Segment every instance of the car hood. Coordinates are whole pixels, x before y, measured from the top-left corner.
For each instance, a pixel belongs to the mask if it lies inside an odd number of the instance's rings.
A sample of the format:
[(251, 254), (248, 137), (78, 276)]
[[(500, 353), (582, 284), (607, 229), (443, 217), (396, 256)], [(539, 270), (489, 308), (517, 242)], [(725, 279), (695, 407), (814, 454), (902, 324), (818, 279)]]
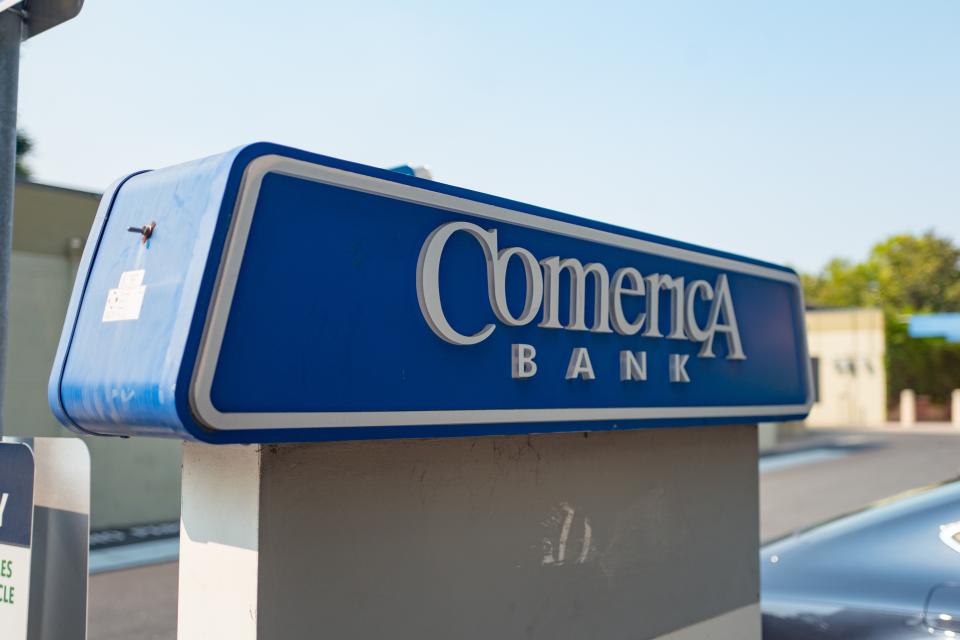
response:
[(922, 612), (927, 596), (935, 586), (960, 581), (960, 552), (940, 538), (949, 538), (950, 525), (960, 521), (960, 483), (954, 482), (871, 508), (788, 537), (763, 547), (761, 554), (761, 586), (763, 599), (769, 601), (786, 600), (842, 604), (846, 606)]

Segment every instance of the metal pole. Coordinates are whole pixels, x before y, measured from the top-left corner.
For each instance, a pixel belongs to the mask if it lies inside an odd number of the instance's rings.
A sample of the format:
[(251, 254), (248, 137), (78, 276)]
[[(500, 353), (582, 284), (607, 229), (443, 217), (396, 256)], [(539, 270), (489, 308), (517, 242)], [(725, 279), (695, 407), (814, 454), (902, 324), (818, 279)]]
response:
[(18, 82), (22, 21), (20, 13), (15, 10), (7, 10), (0, 13), (0, 435), (4, 433), (3, 422), (6, 352), (8, 320), (8, 298), (13, 232), (13, 208), (15, 177)]

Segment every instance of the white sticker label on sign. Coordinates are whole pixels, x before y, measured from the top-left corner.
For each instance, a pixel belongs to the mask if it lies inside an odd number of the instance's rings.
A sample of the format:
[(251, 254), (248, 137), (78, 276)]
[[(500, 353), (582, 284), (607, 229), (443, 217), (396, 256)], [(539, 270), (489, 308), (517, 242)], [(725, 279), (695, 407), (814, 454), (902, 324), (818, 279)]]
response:
[(123, 272), (117, 288), (109, 290), (101, 322), (112, 322), (138, 319), (140, 314), (145, 292), (145, 287), (142, 283), (144, 278), (145, 270), (141, 269)]

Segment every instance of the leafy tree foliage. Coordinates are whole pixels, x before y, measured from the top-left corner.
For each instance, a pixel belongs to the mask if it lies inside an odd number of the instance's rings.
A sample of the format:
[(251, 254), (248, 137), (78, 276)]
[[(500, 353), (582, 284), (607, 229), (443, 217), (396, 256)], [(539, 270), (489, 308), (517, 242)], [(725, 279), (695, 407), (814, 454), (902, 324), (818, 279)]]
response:
[(893, 236), (873, 247), (866, 261), (858, 263), (837, 259), (830, 261), (820, 273), (802, 276), (807, 303), (812, 305), (873, 307), (883, 309), (886, 320), (888, 398), (894, 402), (901, 389), (910, 388), (944, 403), (953, 388), (960, 388), (960, 345), (951, 344), (942, 339), (913, 339), (907, 335), (906, 318), (913, 313), (946, 312), (960, 312), (960, 249), (949, 239), (929, 231), (919, 236), (905, 234)]
[(17, 176), (28, 177), (32, 174), (28, 166), (24, 163), (24, 159), (32, 150), (34, 146), (33, 140), (25, 133), (18, 129), (16, 137), (16, 161), (15, 170)]
[(889, 313), (898, 315), (915, 313), (960, 311), (960, 250), (950, 239), (938, 236), (931, 230), (918, 237), (906, 234), (894, 236), (874, 246), (865, 262), (855, 263), (839, 259), (831, 260), (819, 274), (803, 276), (805, 291), (809, 303), (829, 306), (861, 306), (878, 307)]
[(878, 285), (875, 275), (867, 264), (855, 264), (843, 259), (832, 259), (820, 273), (815, 275), (801, 275), (807, 303), (818, 306), (843, 307), (874, 307), (881, 306), (878, 293)]
[(929, 395), (932, 400), (940, 404), (948, 404), (951, 391), (956, 388), (960, 388), (960, 345), (947, 343), (943, 338), (932, 338), (918, 339), (909, 337), (906, 323), (888, 315), (886, 325), (886, 336), (887, 350), (886, 357), (888, 401), (891, 405), (898, 403), (899, 392), (903, 389), (914, 389), (920, 394)]

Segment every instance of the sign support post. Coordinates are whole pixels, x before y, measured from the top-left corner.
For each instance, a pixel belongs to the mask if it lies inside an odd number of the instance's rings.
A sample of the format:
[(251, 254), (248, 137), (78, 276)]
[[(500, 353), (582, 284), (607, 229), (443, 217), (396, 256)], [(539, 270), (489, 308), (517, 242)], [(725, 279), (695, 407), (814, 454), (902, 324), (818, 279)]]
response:
[(82, 7), (83, 0), (0, 0), (0, 437), (4, 432), (3, 416), (6, 361), (6, 348), (8, 333), (8, 302), (13, 235), (13, 213), (16, 170), (16, 137), (20, 46), (21, 42), (76, 16)]
[(4, 403), (6, 348), (8, 328), (8, 301), (13, 229), (13, 205), (15, 181), (17, 113), (19, 65), (19, 56), (22, 28), (22, 19), (18, 10), (9, 9), (0, 13), (0, 435), (3, 435), (3, 409)]

